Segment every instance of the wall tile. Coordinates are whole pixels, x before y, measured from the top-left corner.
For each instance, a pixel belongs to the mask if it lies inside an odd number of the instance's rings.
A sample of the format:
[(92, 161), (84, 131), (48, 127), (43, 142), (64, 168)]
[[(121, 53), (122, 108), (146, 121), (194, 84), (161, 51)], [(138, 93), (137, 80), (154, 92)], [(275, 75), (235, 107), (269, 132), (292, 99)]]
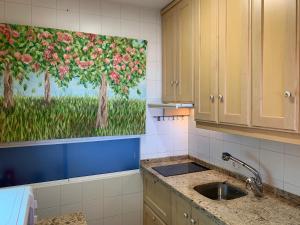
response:
[(262, 149), (260, 152), (260, 170), (262, 174), (265, 181), (272, 185), (272, 184), (278, 186), (279, 184), (281, 188), (283, 188), (281, 183), (283, 182), (283, 155), (280, 153)]
[(33, 6), (32, 9), (32, 25), (35, 26), (40, 26), (44, 27), (55, 28), (56, 26), (56, 9), (46, 8), (45, 7)]
[(122, 225), (122, 216), (116, 216), (112, 217), (104, 218), (103, 223), (103, 225)]
[(82, 200), (82, 184), (80, 183), (72, 183), (70, 184), (66, 184), (61, 186), (61, 204), (64, 205), (69, 205), (75, 203), (81, 202)]
[(133, 21), (140, 22), (140, 9), (141, 8), (130, 5), (124, 4), (122, 5), (121, 6), (121, 19), (124, 20), (129, 20)]
[(82, 210), (82, 203), (80, 202), (81, 203), (76, 203), (72, 204), (64, 205), (61, 206), (61, 215), (68, 214), (76, 212), (81, 212)]
[(124, 206), (123, 209), (123, 213), (134, 212), (138, 211), (142, 208), (141, 201), (141, 193), (135, 193), (137, 194), (124, 195), (122, 198), (122, 205)]
[(135, 175), (126, 176), (122, 177), (122, 180), (123, 194), (125, 194), (140, 193), (142, 190), (142, 179), (141, 174), (133, 174)]
[(298, 186), (293, 185), (286, 182), (284, 184), (284, 190), (293, 194), (300, 196), (300, 187)]
[(102, 201), (96, 200), (92, 200), (94, 201), (83, 202), (83, 212), (89, 222), (89, 220), (94, 220), (99, 219), (103, 217), (103, 206)]
[(38, 208), (48, 208), (58, 206), (60, 205), (60, 186), (53, 186), (51, 187), (45, 187), (37, 188), (36, 191), (36, 195), (38, 206)]
[(4, 0), (7, 2), (21, 3), (24, 4), (31, 4), (31, 0)]
[(142, 8), (141, 11), (141, 22), (151, 23), (158, 24), (159, 22), (160, 14), (158, 10), (151, 9), (147, 8)]
[(95, 220), (87, 220), (88, 225), (103, 225), (103, 219), (97, 219)]
[(261, 148), (264, 149), (276, 152), (282, 153), (284, 149), (284, 144), (279, 142), (276, 142), (268, 140), (261, 140)]
[(105, 16), (103, 16), (101, 17), (102, 25), (102, 32), (100, 33), (107, 35), (117, 36), (121, 36), (121, 20), (118, 18), (109, 17)]
[(1, 23), (5, 22), (5, 3), (4, 2), (0, 2), (0, 21)]
[(131, 212), (123, 214), (122, 219), (123, 217), (122, 222), (122, 224), (125, 225), (140, 225), (142, 224), (141, 217), (141, 212), (139, 211), (135, 212)]
[(74, 13), (79, 13), (79, 0), (57, 0), (57, 8), (60, 10), (68, 11), (73, 13), (76, 12)]
[(197, 139), (197, 157), (206, 161), (209, 161), (210, 153), (209, 154), (210, 148), (210, 139), (202, 136), (198, 136)]
[(50, 8), (56, 9), (57, 7), (57, 0), (30, 0), (32, 1), (32, 5), (35, 6), (45, 7)]
[(109, 17), (111, 17), (120, 19), (121, 15), (121, 7), (119, 3), (110, 2), (104, 1), (102, 1), (101, 4), (101, 15)]
[(88, 14), (80, 14), (80, 31), (90, 33), (96, 34), (100, 34), (101, 33), (101, 29), (100, 16)]
[(158, 41), (157, 33), (159, 28), (158, 28), (157, 24), (149, 23), (142, 23), (140, 24), (141, 28), (141, 39), (144, 39), (148, 41), (153, 43), (157, 43)]
[(286, 144), (284, 144), (284, 153), (290, 155), (292, 155), (300, 157), (300, 145)]
[(100, 7), (100, 0), (80, 0), (80, 12), (86, 14), (90, 14), (99, 15), (101, 14)]
[(104, 180), (104, 195), (105, 197), (112, 196), (117, 196), (122, 194), (122, 178), (118, 177), (119, 178), (112, 178)]
[(79, 21), (79, 13), (73, 12), (68, 12), (64, 10), (58, 10), (57, 13), (57, 28), (69, 30), (74, 31), (79, 31), (79, 26), (80, 28)]
[(58, 206), (59, 207), (54, 207), (50, 208), (40, 209), (38, 208), (36, 212), (38, 216), (38, 218), (49, 218), (54, 216), (58, 216), (61, 215), (60, 212), (60, 207)]
[(140, 29), (139, 22), (127, 20), (121, 20), (121, 30), (122, 36), (130, 38), (140, 38)]
[(15, 3), (11, 2), (6, 2), (5, 5), (5, 13), (6, 17), (5, 19), (7, 23), (17, 24), (30, 25), (31, 23), (31, 9), (30, 5), (20, 4)]
[[(241, 144), (240, 153), (240, 159), (253, 167), (259, 171), (260, 165), (260, 154), (259, 149), (252, 148), (248, 146), (242, 145)], [(246, 176), (253, 176), (253, 175), (250, 171), (243, 167), (241, 167), (241, 173)]]
[(284, 155), (284, 182), (300, 187), (300, 157), (289, 155)]
[(96, 200), (101, 201), (103, 200), (103, 181), (101, 180), (95, 180), (97, 181), (92, 181), (84, 182), (82, 186), (83, 198), (84, 203), (86, 201)]
[(122, 196), (117, 196), (115, 197), (105, 197), (104, 200), (104, 205), (103, 210), (104, 208), (104, 218), (116, 216), (121, 214), (122, 212)]

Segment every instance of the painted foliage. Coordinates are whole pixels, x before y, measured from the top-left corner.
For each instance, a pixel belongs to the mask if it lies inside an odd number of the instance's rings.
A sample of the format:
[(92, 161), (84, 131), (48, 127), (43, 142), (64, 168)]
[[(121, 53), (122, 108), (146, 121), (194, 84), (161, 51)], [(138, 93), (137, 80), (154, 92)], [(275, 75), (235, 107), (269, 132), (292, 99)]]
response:
[[(19, 25), (0, 24), (0, 88), (1, 92), (0, 99), (0, 142), (25, 141), (96, 136), (142, 134), (145, 130), (145, 89), (142, 84), (145, 78), (146, 70), (146, 41), (86, 33)], [(91, 91), (91, 94), (86, 94), (87, 90)], [(51, 93), (54, 88), (55, 94)]]

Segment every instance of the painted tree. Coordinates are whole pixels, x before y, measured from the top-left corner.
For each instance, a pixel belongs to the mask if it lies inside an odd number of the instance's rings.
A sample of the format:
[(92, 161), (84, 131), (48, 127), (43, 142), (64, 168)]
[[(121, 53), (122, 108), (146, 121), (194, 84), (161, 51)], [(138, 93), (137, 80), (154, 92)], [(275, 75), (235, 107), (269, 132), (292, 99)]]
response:
[(8, 109), (13, 107), (15, 103), (13, 97), (13, 84), (14, 80), (18, 80), (21, 85), (24, 79), (29, 79), (28, 75), (30, 70), (34, 67), (33, 63), (33, 59), (30, 52), (29, 42), (26, 37), (26, 26), (10, 25), (4, 24), (0, 24), (0, 76), (3, 75), (3, 85), (4, 91), (3, 95), (4, 97), (3, 104), (4, 108)]
[(49, 104), (51, 100), (51, 82), (50, 78), (53, 77), (56, 82), (59, 86), (67, 86), (69, 82), (72, 78), (72, 73), (70, 73), (70, 66), (72, 59), (70, 52), (72, 48), (73, 38), (71, 34), (67, 32), (61, 31), (56, 31), (56, 33), (53, 29), (41, 28), (36, 27), (28, 29), (28, 38), (32, 40), (31, 44), (32, 45), (32, 52), (36, 66), (39, 69), (40, 73), (44, 73), (44, 100), (46, 104)]
[(80, 81), (83, 85), (92, 84), (95, 88), (99, 86), (99, 96), (98, 109), (95, 127), (98, 128), (105, 128), (108, 124), (108, 98), (107, 94), (109, 86), (114, 93), (121, 98), (128, 99), (129, 95), (129, 89), (137, 86), (141, 80), (145, 78), (146, 46), (146, 41), (137, 41), (130, 39), (103, 36), (91, 34), (75, 33), (74, 43), (77, 53), (75, 61), (80, 71), (77, 73), (79, 77)]

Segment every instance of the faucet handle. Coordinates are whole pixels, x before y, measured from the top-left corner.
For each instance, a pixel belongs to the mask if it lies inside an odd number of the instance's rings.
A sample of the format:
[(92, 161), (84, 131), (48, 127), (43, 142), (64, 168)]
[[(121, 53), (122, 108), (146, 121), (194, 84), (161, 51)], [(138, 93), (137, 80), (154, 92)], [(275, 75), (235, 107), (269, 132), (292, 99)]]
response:
[(253, 190), (252, 187), (253, 182), (253, 178), (248, 177), (246, 180), (246, 189), (249, 190)]

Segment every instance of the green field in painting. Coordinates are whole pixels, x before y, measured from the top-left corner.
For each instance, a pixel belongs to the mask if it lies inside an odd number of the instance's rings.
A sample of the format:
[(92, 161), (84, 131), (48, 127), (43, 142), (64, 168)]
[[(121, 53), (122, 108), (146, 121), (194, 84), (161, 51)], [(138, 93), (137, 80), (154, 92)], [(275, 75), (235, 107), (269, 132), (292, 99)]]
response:
[(0, 142), (30, 141), (69, 138), (101, 136), (124, 135), (130, 135), (143, 134), (145, 131), (145, 121), (146, 105), (145, 101), (139, 100), (128, 100), (112, 99), (108, 101), (109, 126), (104, 129), (95, 129), (96, 116), (98, 105), (98, 98), (86, 97), (67, 97), (53, 98), (50, 105), (45, 105), (42, 98), (20, 97), (15, 97), (15, 107), (9, 111), (5, 110), (2, 106), (3, 98), (0, 97)]

